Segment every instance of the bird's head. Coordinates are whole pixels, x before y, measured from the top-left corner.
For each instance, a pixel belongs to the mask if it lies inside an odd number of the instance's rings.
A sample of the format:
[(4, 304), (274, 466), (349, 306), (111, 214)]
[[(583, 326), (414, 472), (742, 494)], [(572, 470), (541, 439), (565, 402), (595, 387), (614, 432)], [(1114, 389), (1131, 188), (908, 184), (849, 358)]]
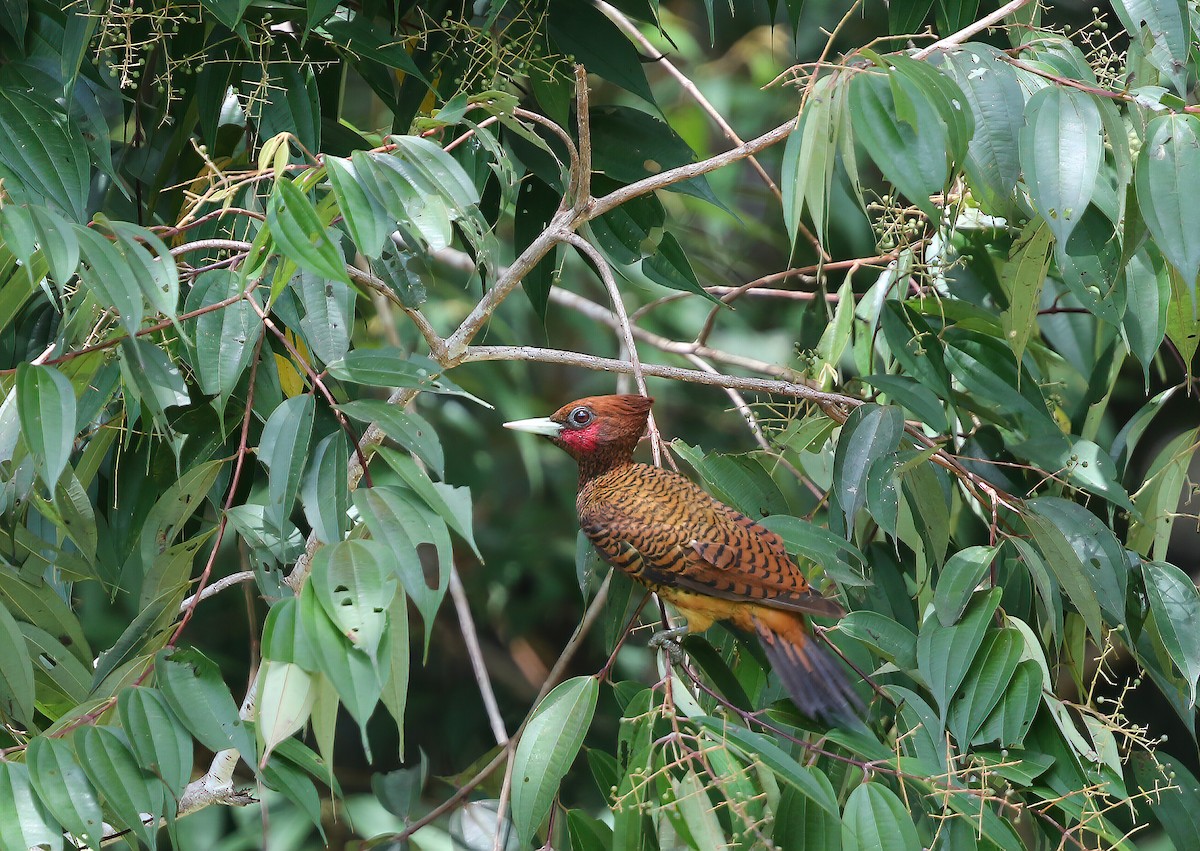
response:
[(629, 457), (644, 433), (653, 399), (638, 395), (609, 395), (582, 398), (565, 405), (548, 417), (521, 420), (504, 423), (506, 428), (543, 435), (562, 448), (578, 462), (600, 459), (622, 460)]

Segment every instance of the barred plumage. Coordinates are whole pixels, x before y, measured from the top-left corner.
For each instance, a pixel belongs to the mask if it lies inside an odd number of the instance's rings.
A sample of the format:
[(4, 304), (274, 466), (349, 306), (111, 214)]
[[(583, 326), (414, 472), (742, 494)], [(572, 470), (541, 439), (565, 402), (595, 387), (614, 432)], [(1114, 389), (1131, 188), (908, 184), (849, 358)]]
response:
[(829, 718), (851, 715), (858, 701), (840, 666), (812, 638), (804, 614), (835, 618), (845, 614), (840, 604), (815, 592), (789, 556), (779, 536), (717, 500), (678, 473), (632, 462), (632, 453), (645, 428), (652, 400), (641, 396), (619, 395), (583, 398), (565, 406), (548, 418), (508, 423), (509, 427), (544, 434), (577, 460), (580, 473), (577, 507), (581, 529), (606, 561), (659, 594), (685, 617), (690, 631), (702, 631), (718, 620), (728, 620), (738, 627), (758, 634), (769, 658), (797, 706), (810, 715)]

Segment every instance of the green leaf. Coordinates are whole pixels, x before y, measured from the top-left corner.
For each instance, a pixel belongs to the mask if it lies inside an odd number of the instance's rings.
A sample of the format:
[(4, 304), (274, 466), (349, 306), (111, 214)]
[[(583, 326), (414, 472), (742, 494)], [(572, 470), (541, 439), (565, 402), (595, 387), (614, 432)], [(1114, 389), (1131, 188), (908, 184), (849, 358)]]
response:
[(202, 5), (213, 12), (214, 16), (229, 29), (233, 30), (237, 28), (252, 0), (201, 0)]
[(166, 552), (183, 530), (184, 525), (204, 503), (204, 499), (214, 485), (226, 461), (218, 460), (201, 464), (186, 471), (163, 491), (143, 521), (139, 543), (139, 554), (144, 565), (139, 572), (143, 571), (160, 555)]
[(213, 752), (236, 748), (248, 765), (255, 765), (256, 749), (252, 735), (238, 715), (238, 710), (216, 664), (195, 649), (180, 650), (164, 650), (157, 655), (154, 667), (158, 684), (171, 709), (197, 741)]
[(380, 670), (386, 666), (387, 660), (382, 660), (382, 664), (376, 664), (364, 653), (353, 646), (328, 616), (319, 601), (311, 583), (306, 583), (300, 598), (300, 616), (303, 627), (316, 656), (318, 667), (334, 686), (342, 702), (358, 724), (363, 735), (363, 744), (369, 758), (370, 750), (365, 734), (365, 727), (379, 701), (382, 690)]
[(326, 846), (323, 823), (321, 816), (321, 800), (312, 780), (308, 775), (294, 767), (285, 760), (274, 760), (262, 765), (262, 774), (266, 784), (288, 798), (318, 829), (323, 841)]
[(825, 75), (815, 82), (812, 96), (801, 113), (798, 128), (788, 137), (783, 156), (780, 187), (784, 201), (783, 206), (784, 223), (794, 252), (806, 209), (822, 240), (828, 236), (829, 212), (828, 206), (837, 154), (836, 145), (839, 121), (831, 88), (838, 84), (836, 75)]
[(1171, 267), (1168, 271), (1171, 295), (1167, 308), (1166, 335), (1178, 350), (1189, 378), (1193, 375), (1192, 365), (1200, 342), (1200, 323), (1197, 319), (1198, 304), (1194, 285), (1184, 279)]
[(390, 646), (390, 667), (386, 674), (381, 700), (394, 720), (398, 737), (398, 755), (402, 761), (404, 757), (404, 724), (410, 676), (410, 650), (408, 604), (405, 596), (398, 594), (392, 599), (387, 615)]
[(547, 31), (553, 44), (558, 52), (585, 66), (589, 71), (653, 104), (655, 100), (646, 78), (638, 51), (612, 21), (597, 8), (563, 0), (555, 0), (549, 4)]
[[(913, 203), (935, 220), (941, 215), (929, 196), (942, 193), (949, 176), (948, 159), (949, 142), (946, 127), (927, 95), (911, 81), (896, 73), (886, 75), (870, 71), (855, 76), (850, 85), (850, 110), (855, 134), (886, 178)], [(898, 92), (907, 109), (902, 109), (896, 97)]]
[(293, 280), (293, 288), (305, 308), (305, 315), (300, 324), (300, 328), (311, 351), (320, 363), (329, 363), (342, 357), (348, 352), (350, 345), (350, 334), (354, 321), (355, 291), (341, 281), (321, 279), (302, 269)]
[(707, 292), (700, 284), (688, 258), (674, 235), (670, 233), (664, 233), (655, 251), (641, 262), (641, 270), (650, 280), (673, 289), (698, 294), (715, 303), (719, 303), (718, 299)]
[(1037, 661), (1026, 659), (1019, 663), (999, 703), (975, 733), (971, 743), (974, 747), (998, 740), (1001, 747), (1017, 747), (1021, 745), (1033, 722), (1037, 710), (1041, 702), (1042, 686), (1042, 673)]
[(152, 787), (133, 754), (113, 727), (83, 726), (74, 732), (74, 742), (80, 763), (91, 782), (103, 797), (111, 813), (118, 825), (128, 829), (143, 842), (153, 847), (153, 834), (142, 820), (143, 812), (152, 815), (156, 822), (163, 809), (164, 797), (161, 786), (156, 780)]
[(481, 563), (484, 559), (474, 540), (471, 511), (470, 490), (465, 487), (455, 487), (442, 483), (435, 483), (430, 480), (427, 473), (420, 469), (410, 456), (400, 454), (384, 446), (378, 452), (388, 464), (419, 497), (445, 521), (446, 525), (468, 544)]
[(383, 206), (361, 186), (354, 163), (350, 160), (328, 155), (324, 157), (327, 176), (338, 202), (339, 209), (353, 242), (363, 254), (371, 258), (381, 257), (391, 229)]
[(1152, 556), (1160, 560), (1164, 557), (1174, 524), (1174, 518), (1178, 510), (1181, 490), (1196, 449), (1197, 429), (1191, 428), (1177, 435), (1160, 450), (1152, 462), (1135, 500), (1138, 514), (1131, 525), (1127, 541), (1129, 548), (1145, 556)]
[(1054, 523), (1031, 512), (1024, 518), (1035, 543), (1063, 589), (1081, 616), (1089, 631), (1096, 640), (1100, 640), (1101, 614), (1096, 588), (1092, 585), (1090, 572), (1086, 570), (1075, 550), (1060, 529)]
[(49, 208), (76, 222), (84, 221), (90, 178), (89, 157), (78, 128), (73, 122), (65, 121), (35, 91), (18, 89), (10, 83), (0, 93), (0, 179), (4, 180), (6, 191), (16, 203)]
[(902, 412), (896, 407), (865, 404), (857, 407), (851, 412), (841, 430), (834, 456), (833, 478), (836, 483), (838, 502), (844, 513), (848, 538), (859, 510), (865, 504), (867, 474), (872, 463), (877, 459), (897, 449), (904, 425)]
[(1156, 749), (1152, 751), (1135, 751), (1130, 754), (1130, 768), (1138, 790), (1145, 794), (1145, 801), (1176, 848), (1187, 848), (1200, 831), (1200, 783), (1189, 769), (1175, 757)]
[(120, 348), (121, 373), (125, 387), (136, 391), (136, 396), (148, 407), (159, 422), (165, 422), (165, 411), (168, 407), (188, 405), (190, 399), (186, 385), (178, 368), (161, 348), (143, 339), (127, 338), (121, 341)]
[(974, 117), (975, 129), (969, 145), (964, 165), (972, 191), (985, 211), (994, 215), (1004, 215), (1012, 206), (1011, 195), (1020, 173), (1018, 135), (1024, 123), (1025, 96), (1013, 68), (993, 47), (983, 44), (967, 44), (946, 53), (941, 67), (959, 84)]
[(319, 541), (327, 545), (342, 540), (347, 523), (347, 513), (349, 505), (349, 494), (346, 488), (349, 446), (345, 434), (340, 430), (327, 436), (316, 445), (302, 481), (300, 495), (306, 517)]
[(95, 563), (99, 534), (94, 509), (86, 491), (74, 473), (69, 470), (67, 475), (59, 480), (54, 490), (54, 507), (58, 510), (60, 526), (90, 565)]
[(1004, 335), (1018, 362), (1022, 360), (1028, 342), (1037, 327), (1037, 314), (1040, 307), (1040, 295), (1046, 276), (1052, 232), (1044, 221), (1031, 219), (1013, 246), (1000, 274), (1000, 282), (1008, 301), (1008, 307), (1001, 315)]
[(322, 121), (320, 96), (312, 63), (272, 62), (264, 80), (264, 100), (259, 109), (258, 118), (259, 139), (270, 139), (284, 132), (294, 134), (297, 142), (310, 152), (322, 151), (321, 140)]
[(178, 798), (191, 778), (193, 763), (193, 740), (169, 706), (162, 693), (155, 689), (139, 687), (125, 689), (119, 695), (118, 704), (123, 727), (132, 750), (143, 769), (161, 779), (173, 798)]
[[(513, 224), (513, 248), (515, 256), (519, 256), (548, 226), (560, 204), (560, 193), (530, 171), (524, 175), (517, 193)], [(545, 324), (549, 292), (554, 282), (558, 252), (557, 248), (541, 259), (522, 279), (522, 287), (540, 321)], [(594, 234), (602, 220), (622, 213), (628, 205), (622, 205), (604, 216), (592, 221), (590, 225)], [(643, 199), (634, 199), (637, 202), (654, 199), (654, 195)]]
[[(235, 389), (240, 378), (253, 359), (259, 337), (263, 332), (263, 324), (248, 299), (258, 299), (254, 293), (217, 311), (210, 311), (198, 317), (195, 324), (195, 341), (196, 357), (194, 365), (203, 393), (219, 396), (218, 411), (222, 410)], [(202, 307), (207, 307), (241, 293), (241, 283), (237, 275), (225, 270), (218, 270), (200, 275), (193, 288), (205, 287)]]
[[(93, 229), (84, 227), (76, 227), (75, 233), (79, 241), (82, 264), (79, 268), (80, 279), (93, 294), (102, 307), (112, 307), (117, 311), (122, 325), (129, 334), (136, 334), (144, 317), (145, 308), (142, 293), (137, 284), (135, 276), (124, 257), (117, 251), (112, 242)], [(152, 345), (143, 341), (146, 346)]]
[[(1042, 497), (1026, 503), (1031, 513), (1053, 524), (1073, 549), (1079, 562), (1083, 566), (1102, 610), (1107, 614), (1110, 624), (1125, 623), (1125, 609), (1129, 568), (1124, 549), (1110, 528), (1094, 514), (1076, 503), (1056, 497)], [(1045, 536), (1039, 537), (1035, 532), (1035, 539), (1040, 547)]]
[(70, 608), (59, 595), (54, 587), (39, 577), (27, 582), (12, 571), (0, 571), (0, 604), (17, 618), (26, 623), (38, 625), (52, 635), (71, 651), (80, 662), (91, 666), (95, 658), (78, 620)]
[(823, 783), (818, 780), (819, 772), (804, 766), (769, 738), (740, 726), (734, 726), (721, 719), (704, 716), (693, 720), (711, 733), (717, 741), (731, 745), (745, 757), (754, 762), (760, 762), (830, 816), (837, 818), (841, 815), (835, 795), (827, 782)]
[(860, 610), (849, 613), (838, 622), (838, 630), (870, 646), (884, 658), (903, 670), (911, 670), (917, 666), (916, 646), (917, 638), (911, 630), (883, 614), (868, 610)]
[(999, 604), (1001, 589), (993, 589), (975, 600), (959, 623), (950, 627), (942, 626), (937, 617), (928, 617), (921, 626), (917, 641), (918, 668), (945, 719), (952, 700), (979, 651), (992, 616)]
[[(906, 103), (900, 111), (902, 101), (917, 92), (926, 97), (936, 113), (946, 131), (948, 145), (945, 153), (951, 167), (961, 163), (974, 133), (974, 117), (963, 92), (952, 78), (940, 72), (933, 63), (917, 60), (899, 53), (890, 56), (885, 60), (892, 77), (893, 93), (903, 120), (909, 121), (919, 113), (915, 108), (911, 116)], [(899, 96), (897, 76), (913, 87)]]
[(1026, 125), (1020, 133), (1020, 159), (1026, 185), (1034, 205), (1054, 234), (1060, 256), (1065, 252), (1067, 240), (1083, 215), (1094, 193), (1097, 177), (1104, 160), (1104, 139), (1100, 112), (1091, 96), (1081, 91), (1063, 86), (1048, 86), (1034, 94), (1025, 107)]
[(20, 363), (17, 368), (17, 408), (23, 435), (39, 476), (52, 494), (73, 450), (76, 428), (76, 398), (71, 382), (54, 367)]
[[(175, 260), (164, 242), (154, 232), (133, 223), (111, 220), (98, 213), (95, 221), (115, 236), (114, 247), (123, 257), (146, 301), (157, 311), (174, 321), (178, 309), (179, 293), (179, 275)], [(146, 247), (153, 248), (153, 255)]]
[(1118, 285), (1122, 246), (1114, 236), (1113, 222), (1093, 203), (1084, 211), (1071, 235), (1057, 257), (1060, 277), (1081, 305), (1097, 317), (1115, 326), (1119, 324), (1126, 309), (1124, 288)]
[(599, 691), (598, 683), (594, 677), (575, 677), (560, 684), (546, 696), (530, 718), (513, 757), (512, 806), (513, 822), (522, 843), (528, 844), (547, 815), (561, 783), (577, 754), (591, 723)]
[(1141, 41), (1142, 22), (1154, 42), (1148, 53), (1150, 61), (1166, 76), (1172, 80), (1183, 95), (1186, 75), (1183, 69), (1189, 57), (1189, 48), (1194, 36), (1190, 25), (1188, 8), (1184, 0), (1115, 0), (1112, 5), (1121, 23), (1134, 40)]
[(714, 453), (705, 455), (698, 447), (692, 447), (677, 439), (670, 445), (700, 476), (706, 488), (710, 490), (721, 500), (753, 518), (787, 512), (787, 503), (778, 487), (767, 472), (753, 456), (733, 456)]
[(444, 477), (444, 454), (436, 433), (427, 421), (414, 411), (406, 410), (381, 400), (354, 400), (338, 407), (347, 416), (365, 423), (376, 423), (387, 436), (418, 457), (436, 473), (439, 478)]
[(64, 739), (39, 736), (30, 741), (26, 754), (30, 779), (39, 799), (63, 828), (86, 843), (90, 849), (99, 849), (104, 832), (101, 808), (95, 791), (77, 760), (70, 743)]
[[(778, 848), (809, 848), (824, 851), (841, 851), (841, 821), (818, 806), (814, 805), (793, 786), (785, 786), (781, 791), (775, 815), (775, 824), (772, 834), (772, 839)], [(817, 770), (808, 769), (815, 781), (828, 787), (828, 797), (835, 798), (831, 784), (824, 774)]]
[(789, 552), (797, 553), (818, 563), (829, 576), (842, 584), (854, 586), (870, 585), (870, 581), (866, 575), (866, 558), (856, 546), (831, 532), (826, 528), (802, 519), (785, 515), (775, 515), (761, 519), (759, 524), (781, 536)]
[(34, 671), (35, 691), (39, 708), (50, 717), (58, 717), (53, 706), (59, 706), (61, 711), (68, 711), (86, 700), (91, 690), (92, 673), (59, 641), (40, 627), (18, 622), (18, 627), (25, 638), (31, 659), (36, 660)]
[(417, 355), (408, 355), (398, 349), (387, 347), (372, 349), (354, 349), (343, 358), (328, 365), (328, 373), (338, 379), (366, 385), (393, 388), (409, 388), (430, 392), (463, 396), (491, 408), (444, 377), (445, 369), (430, 359)]
[(300, 490), (301, 477), (305, 466), (315, 413), (315, 399), (312, 395), (304, 394), (286, 400), (273, 411), (263, 428), (259, 449), (259, 457), (269, 473), (265, 518), (269, 530), (281, 536)]
[(1147, 395), (1149, 391), (1149, 372), (1150, 366), (1166, 334), (1168, 305), (1173, 304), (1171, 293), (1171, 280), (1167, 272), (1167, 266), (1160, 262), (1156, 265), (1145, 250), (1139, 250), (1130, 259), (1125, 269), (1125, 277), (1127, 308), (1122, 319), (1122, 329), (1129, 342), (1130, 350), (1142, 366)]
[(290, 179), (283, 178), (276, 181), (267, 214), (267, 223), (271, 234), (284, 256), (301, 267), (323, 278), (338, 280), (350, 285), (344, 258), (306, 194)]
[(842, 851), (920, 851), (922, 846), (915, 826), (904, 804), (890, 789), (878, 782), (866, 782), (855, 788), (848, 798), (842, 820)]
[[(625, 106), (607, 105), (591, 109), (593, 167), (619, 183), (628, 184), (695, 161), (696, 154), (683, 138), (663, 120), (640, 110)], [(699, 176), (672, 185), (668, 190), (700, 198), (718, 207), (722, 206), (704, 176)]]
[(354, 646), (376, 662), (386, 626), (386, 611), (395, 592), (395, 582), (383, 562), (383, 549), (377, 542), (352, 540), (339, 542), (321, 547), (313, 559), (310, 580), (316, 595), (328, 616)]
[(991, 631), (978, 652), (951, 705), (947, 718), (947, 726), (963, 750), (968, 747), (983, 724), (1005, 695), (1019, 664), (1024, 646), (1024, 639), (1015, 629)]
[(63, 847), (63, 834), (43, 803), (34, 793), (34, 788), (31, 784), (29, 767), (23, 763), (0, 761), (0, 848), (24, 851), (28, 849), (45, 849), (49, 851), (60, 851)]
[[(444, 521), (421, 503), (416, 494), (405, 488), (376, 486), (372, 488), (358, 488), (354, 494), (354, 503), (375, 540), (381, 543), (395, 558), (393, 568), (405, 591), (421, 614), (425, 625), (425, 651), (427, 655), (435, 617), (448, 586), (452, 558), (451, 543)], [(423, 565), (422, 552), (436, 559), (438, 583), (434, 589), (428, 586)]]
[(1197, 695), (1197, 681), (1200, 677), (1200, 635), (1195, 628), (1200, 616), (1200, 596), (1194, 581), (1175, 566), (1163, 562), (1147, 561), (1142, 563), (1142, 571), (1149, 605), (1167, 654), (1183, 676), (1187, 684), (1190, 703), (1195, 704)]
[(35, 702), (34, 677), (32, 661), (25, 640), (15, 619), (4, 605), (0, 605), (0, 714), (27, 728), (32, 726)]
[(935, 590), (934, 607), (941, 625), (948, 627), (957, 622), (993, 561), (998, 550), (996, 546), (973, 546), (957, 552), (948, 559), (942, 569)]

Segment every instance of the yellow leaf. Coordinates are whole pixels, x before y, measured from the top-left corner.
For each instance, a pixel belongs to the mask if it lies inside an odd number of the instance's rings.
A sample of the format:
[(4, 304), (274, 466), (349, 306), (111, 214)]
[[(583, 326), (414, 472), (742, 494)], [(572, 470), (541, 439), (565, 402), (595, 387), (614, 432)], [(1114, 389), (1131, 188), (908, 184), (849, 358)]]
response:
[(303, 377), (289, 358), (278, 353), (274, 353), (275, 360), (281, 387), (285, 397), (290, 398), (301, 394), (305, 390)]

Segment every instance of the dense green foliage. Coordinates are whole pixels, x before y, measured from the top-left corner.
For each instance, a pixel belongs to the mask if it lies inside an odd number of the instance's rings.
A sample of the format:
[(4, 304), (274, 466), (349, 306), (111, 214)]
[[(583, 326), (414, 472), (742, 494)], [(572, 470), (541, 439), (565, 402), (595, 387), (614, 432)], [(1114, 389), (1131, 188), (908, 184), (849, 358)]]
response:
[[(1123, 0), (1082, 20), (1016, 1), (970, 32), (997, 4), (959, 1), (732, 4), (357, 0), (6, 0), (0, 21), (0, 850), (123, 842), (198, 848), (258, 839), (274, 848), (408, 841), (416, 848), (1088, 849), (1194, 847), (1200, 802), (1195, 740), (1200, 592), (1183, 569), (1198, 426), (1191, 369), (1199, 343), (1200, 123), (1196, 17), (1182, 0)], [(637, 623), (658, 624), (660, 610), (574, 539), (570, 460), (498, 426), (616, 386), (659, 397), (647, 458), (688, 471), (716, 495), (780, 533), (814, 582), (851, 612), (820, 631), (860, 675), (864, 722), (829, 729), (796, 712), (752, 639), (720, 627), (686, 639), (682, 664), (647, 651)]]

